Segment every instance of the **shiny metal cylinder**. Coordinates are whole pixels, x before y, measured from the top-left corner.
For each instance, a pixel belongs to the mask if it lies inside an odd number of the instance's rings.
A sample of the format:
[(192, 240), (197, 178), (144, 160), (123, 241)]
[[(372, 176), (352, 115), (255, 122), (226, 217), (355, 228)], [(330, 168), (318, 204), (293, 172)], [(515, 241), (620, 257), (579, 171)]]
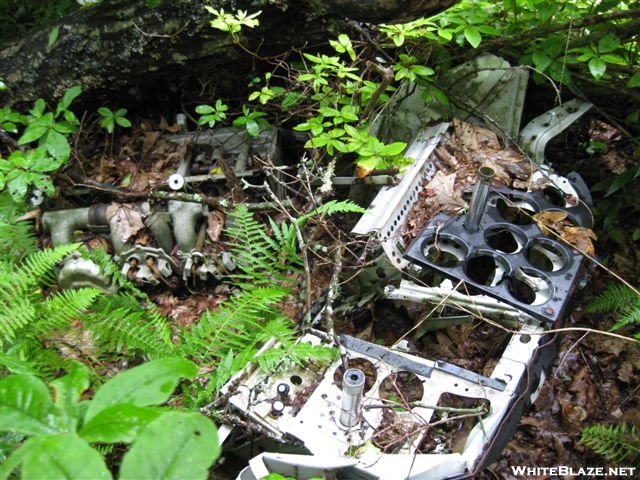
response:
[(470, 232), (475, 232), (479, 230), (480, 223), (484, 213), (485, 212), (492, 181), (495, 176), (494, 169), (484, 166), (479, 169), (478, 176), (478, 181), (475, 186), (470, 203), (469, 209), (464, 224), (464, 228)]
[(360, 412), (360, 408), (365, 382), (365, 375), (360, 369), (349, 369), (344, 372), (342, 383), (342, 401), (340, 419), (340, 423), (345, 427), (349, 428), (355, 426), (358, 422), (358, 417)]

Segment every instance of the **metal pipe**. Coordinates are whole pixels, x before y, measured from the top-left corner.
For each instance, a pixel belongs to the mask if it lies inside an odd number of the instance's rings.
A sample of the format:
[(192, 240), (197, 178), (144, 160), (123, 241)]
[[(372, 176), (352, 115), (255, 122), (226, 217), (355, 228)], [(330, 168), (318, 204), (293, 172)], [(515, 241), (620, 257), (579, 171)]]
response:
[(91, 207), (45, 212), (42, 216), (42, 224), (45, 231), (51, 233), (51, 240), (53, 246), (73, 243), (73, 235), (76, 230), (81, 230), (96, 226), (103, 227), (109, 226), (105, 213), (107, 205), (98, 204)]
[(348, 428), (355, 426), (358, 422), (361, 401), (365, 383), (365, 375), (360, 369), (349, 369), (344, 372), (342, 383), (342, 399), (341, 412), (339, 420), (342, 425)]
[(490, 190), (492, 181), (495, 175), (494, 169), (484, 166), (479, 169), (478, 181), (475, 186), (470, 203), (469, 209), (464, 224), (464, 228), (470, 232), (475, 232), (479, 230), (480, 223), (485, 211), (488, 197)]

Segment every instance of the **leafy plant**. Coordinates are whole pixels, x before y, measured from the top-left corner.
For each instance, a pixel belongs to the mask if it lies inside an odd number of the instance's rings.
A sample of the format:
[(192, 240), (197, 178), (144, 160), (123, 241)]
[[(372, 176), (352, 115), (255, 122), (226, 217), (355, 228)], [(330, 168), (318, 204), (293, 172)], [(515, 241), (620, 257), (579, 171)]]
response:
[[(592, 313), (615, 312), (618, 316), (617, 323), (613, 326), (613, 330), (618, 330), (628, 326), (636, 325), (640, 325), (640, 296), (632, 289), (624, 284), (616, 283), (612, 283), (586, 306), (585, 312)], [(634, 335), (640, 339), (640, 331)]]
[(102, 117), (100, 124), (100, 126), (106, 129), (109, 134), (112, 134), (117, 126), (128, 128), (132, 126), (131, 122), (124, 116), (127, 114), (127, 109), (123, 108), (118, 108), (115, 112), (110, 109), (106, 107), (100, 107), (97, 111)]
[(242, 115), (234, 119), (232, 123), (233, 127), (245, 130), (250, 137), (257, 137), (261, 131), (270, 126), (269, 122), (264, 118), (267, 114), (264, 112), (258, 110), (252, 109), (246, 105), (243, 105), (242, 110)]
[(112, 477), (102, 456), (91, 444), (110, 444), (123, 443), (131, 446), (121, 462), (119, 479), (208, 478), (208, 469), (220, 454), (216, 428), (210, 420), (200, 414), (170, 410), (161, 410), (155, 407), (168, 401), (180, 379), (194, 379), (198, 370), (195, 364), (182, 358), (165, 358), (141, 365), (116, 375), (96, 390), (91, 400), (82, 400), (90, 385), (88, 369), (82, 363), (74, 362), (66, 375), (50, 383), (55, 394), (54, 398), (45, 384), (35, 376), (27, 374), (12, 375), (0, 380), (0, 415), (3, 420), (1, 427), (3, 431), (18, 432), (29, 438), (0, 467), (0, 478), (5, 479), (19, 466), (23, 479), (52, 478), (79, 478), (108, 479)]
[(261, 13), (261, 11), (251, 14), (249, 14), (245, 11), (239, 10), (234, 13), (225, 12), (223, 8), (217, 9), (207, 5), (205, 9), (214, 16), (214, 19), (210, 21), (211, 26), (216, 29), (220, 30), (224, 32), (228, 32), (236, 43), (239, 41), (238, 33), (245, 27), (250, 28), (256, 28), (259, 24), (259, 20), (256, 19)]
[(208, 124), (210, 128), (213, 128), (215, 124), (226, 119), (226, 111), (230, 108), (219, 99), (218, 99), (213, 107), (205, 104), (197, 106), (195, 110), (201, 116), (198, 120), (198, 125), (203, 125)]
[(629, 426), (624, 422), (618, 425), (607, 426), (602, 424), (597, 424), (584, 428), (581, 435), (581, 442), (591, 448), (597, 453), (605, 456), (611, 460), (619, 463), (624, 462), (630, 462), (632, 465), (640, 459), (640, 435), (637, 429), (634, 425)]
[(55, 111), (48, 111), (45, 101), (41, 98), (35, 101), (34, 105), (27, 115), (21, 115), (4, 106), (0, 114), (0, 121), (2, 128), (11, 133), (19, 133), (18, 124), (26, 125), (16, 144), (25, 146), (32, 145), (30, 149), (24, 148), (14, 149), (6, 159), (0, 158), (0, 188), (7, 188), (16, 202), (22, 202), (32, 186), (50, 195), (56, 192), (48, 173), (57, 170), (69, 160), (71, 151), (68, 136), (76, 132), (79, 121), (73, 112), (69, 110), (71, 103), (81, 92), (80, 86), (74, 86), (65, 92), (64, 96), (57, 105)]

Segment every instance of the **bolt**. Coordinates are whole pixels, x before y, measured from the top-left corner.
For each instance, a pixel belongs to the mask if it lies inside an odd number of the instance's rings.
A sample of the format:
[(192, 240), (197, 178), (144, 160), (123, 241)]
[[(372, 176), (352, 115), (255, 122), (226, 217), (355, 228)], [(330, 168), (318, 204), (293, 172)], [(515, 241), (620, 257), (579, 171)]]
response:
[(544, 313), (548, 315), (553, 315), (554, 313), (554, 309), (550, 307), (546, 307), (544, 310)]

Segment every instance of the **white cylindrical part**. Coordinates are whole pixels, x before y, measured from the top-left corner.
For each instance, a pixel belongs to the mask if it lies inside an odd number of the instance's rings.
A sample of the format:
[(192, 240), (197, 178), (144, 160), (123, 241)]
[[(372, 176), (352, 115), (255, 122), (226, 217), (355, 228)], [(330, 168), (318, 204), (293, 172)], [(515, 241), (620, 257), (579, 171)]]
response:
[(342, 399), (341, 412), (339, 420), (342, 425), (349, 428), (355, 426), (358, 422), (358, 418), (360, 411), (360, 406), (365, 383), (365, 375), (360, 369), (347, 369), (343, 375), (342, 388)]

